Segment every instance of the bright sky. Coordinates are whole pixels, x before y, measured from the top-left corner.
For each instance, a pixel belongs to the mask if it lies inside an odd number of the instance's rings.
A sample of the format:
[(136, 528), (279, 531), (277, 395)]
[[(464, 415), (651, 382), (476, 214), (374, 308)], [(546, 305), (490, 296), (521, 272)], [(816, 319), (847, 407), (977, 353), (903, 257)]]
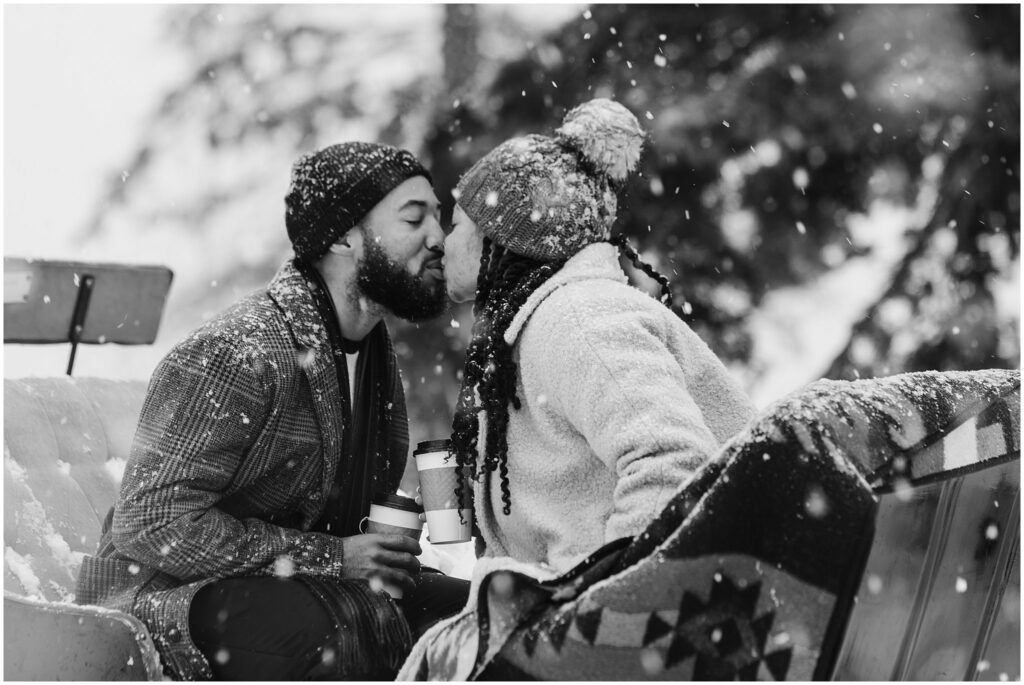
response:
[(159, 38), (164, 7), (129, 5), (5, 5), (3, 26), (4, 150), (4, 255), (70, 259), (76, 255), (66, 239), (90, 218), (105, 181), (125, 164), (144, 125), (168, 85), (176, 80), (184, 65)]

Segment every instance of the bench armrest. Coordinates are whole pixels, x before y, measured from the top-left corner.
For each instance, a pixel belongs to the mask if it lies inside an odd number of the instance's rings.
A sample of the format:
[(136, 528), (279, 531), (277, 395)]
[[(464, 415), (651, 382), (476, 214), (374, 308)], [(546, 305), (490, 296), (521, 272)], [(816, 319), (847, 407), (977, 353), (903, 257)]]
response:
[(43, 680), (107, 681), (112, 680), (162, 680), (162, 670), (156, 649), (144, 625), (136, 618), (123, 612), (97, 607), (29, 599), (4, 591), (4, 681)]

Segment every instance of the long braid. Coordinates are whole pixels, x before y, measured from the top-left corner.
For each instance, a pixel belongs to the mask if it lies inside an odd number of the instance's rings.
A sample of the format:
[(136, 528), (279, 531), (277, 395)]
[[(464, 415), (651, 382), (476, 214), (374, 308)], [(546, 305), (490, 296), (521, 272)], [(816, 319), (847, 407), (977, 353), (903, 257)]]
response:
[(491, 286), (491, 281), (488, 277), (488, 266), (490, 262), (490, 255), (493, 248), (491, 239), (485, 236), (483, 239), (483, 243), (479, 268), (477, 278), (476, 295), (473, 308), (474, 315), (479, 314), (482, 307), (488, 298)]
[[(477, 477), (478, 471), (475, 457), (477, 448), (479, 428), (478, 413), (480, 408), (477, 403), (474, 384), (466, 381), (469, 377), (479, 378), (478, 369), (483, 368), (486, 349), (482, 345), (474, 344), (483, 334), (489, 324), (484, 318), (482, 308), (490, 289), (490, 281), (487, 277), (487, 269), (490, 259), (491, 239), (484, 237), (476, 290), (476, 298), (473, 309), (475, 319), (472, 331), (472, 341), (467, 351), (462, 383), (458, 396), (453, 424), (453, 445), (458, 445), (455, 449), (457, 482), (455, 491), (456, 501), (461, 503), (464, 497), (466, 476), (472, 479)], [(473, 454), (473, 458), (466, 457)]]
[[(465, 477), (475, 478), (481, 473), (498, 471), (504, 514), (510, 514), (511, 506), (507, 459), (507, 430), (509, 421), (508, 404), (518, 411), (522, 405), (516, 394), (517, 369), (512, 354), (512, 347), (505, 342), (504, 334), (514, 317), (531, 293), (559, 269), (564, 262), (546, 263), (521, 256), (485, 239), (474, 306), (475, 321), (469, 346), (453, 426), (452, 443), (458, 469), (457, 497), (461, 498), (466, 486)], [(479, 411), (485, 411), (487, 422), (482, 465), (478, 453)]]
[(673, 298), (670, 280), (660, 273), (651, 266), (641, 260), (638, 251), (630, 245), (624, 234), (618, 234), (607, 241), (620, 248), (636, 267), (650, 277), (658, 282), (661, 286), (662, 294), (659, 300), (670, 309), (672, 308)]

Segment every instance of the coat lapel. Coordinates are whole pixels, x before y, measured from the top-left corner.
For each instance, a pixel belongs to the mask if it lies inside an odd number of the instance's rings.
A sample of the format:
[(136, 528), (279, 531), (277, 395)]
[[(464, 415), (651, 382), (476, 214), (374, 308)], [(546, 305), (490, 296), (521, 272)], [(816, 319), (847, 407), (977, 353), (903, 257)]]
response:
[(335, 362), (332, 356), (327, 333), (310, 293), (310, 288), (317, 286), (306, 281), (289, 259), (279, 270), (268, 289), (269, 295), (282, 310), (296, 343), (299, 363), (309, 383), (322, 439), (324, 464), (319, 503), (325, 502), (335, 477), (339, 460), (332, 458), (341, 448), (344, 425), (344, 411)]

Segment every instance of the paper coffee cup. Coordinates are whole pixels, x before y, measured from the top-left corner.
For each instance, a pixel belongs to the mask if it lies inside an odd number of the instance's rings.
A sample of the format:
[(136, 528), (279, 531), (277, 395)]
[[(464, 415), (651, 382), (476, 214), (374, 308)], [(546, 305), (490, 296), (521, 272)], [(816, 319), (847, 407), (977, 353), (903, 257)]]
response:
[(450, 440), (436, 440), (419, 443), (414, 453), (428, 529), (428, 540), (433, 544), (450, 544), (470, 541), (473, 512), (471, 505), (471, 487), (469, 481), (465, 485), (461, 501), (456, 498), (457, 477), (455, 456), (450, 453)]
[[(389, 495), (371, 503), (369, 514), (366, 520), (366, 533), (404, 535), (418, 541), (420, 537), (423, 523), (419, 518), (421, 508), (416, 504), (414, 499), (395, 495)], [(400, 587), (383, 581), (382, 589), (395, 599), (401, 599), (404, 593)]]

